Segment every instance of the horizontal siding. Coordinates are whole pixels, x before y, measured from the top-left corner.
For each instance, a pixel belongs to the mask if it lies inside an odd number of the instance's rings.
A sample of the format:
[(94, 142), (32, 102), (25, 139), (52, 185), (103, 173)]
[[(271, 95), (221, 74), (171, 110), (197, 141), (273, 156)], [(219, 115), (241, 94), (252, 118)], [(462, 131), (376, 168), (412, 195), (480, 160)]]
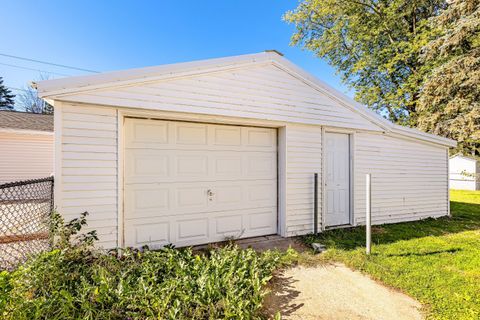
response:
[[(192, 77), (181, 78), (112, 89), (93, 91), (65, 97), (68, 101), (77, 102), (148, 109), (250, 118), (289, 122), (375, 130), (380, 130), (377, 126), (357, 113), (351, 110), (298, 79), (273, 65), (264, 65), (233, 71), (227, 71)], [(79, 119), (87, 121), (81, 125), (94, 130), (100, 125), (109, 125), (93, 115), (84, 115)], [(65, 119), (70, 125), (78, 119), (68, 115)]]
[(469, 190), (480, 190), (480, 162), (470, 158), (466, 158), (461, 156), (456, 156), (449, 159), (449, 167), (450, 189)]
[[(373, 186), (372, 197), (373, 222), (377, 224), (407, 221), (445, 215), (448, 213), (447, 195), (447, 161), (445, 148), (386, 135), (356, 131), (354, 138), (354, 219), (356, 224), (364, 224), (365, 196), (365, 173), (371, 173)], [(96, 229), (100, 238), (100, 245), (114, 248), (117, 244), (118, 219), (117, 182), (118, 163), (117, 146), (117, 126), (116, 109), (107, 107), (77, 106), (66, 104), (62, 108), (62, 143), (61, 147), (62, 165), (62, 212), (67, 219), (72, 219), (84, 211), (90, 212), (88, 230)], [(322, 126), (316, 126), (288, 123), (285, 128), (286, 162), (285, 235), (292, 236), (313, 232), (313, 176), (315, 172), (321, 173), (322, 145)], [(321, 215), (321, 194), (319, 194), (319, 215)], [(321, 187), (321, 175), (319, 181)]]
[(53, 174), (54, 168), (54, 136), (52, 135), (39, 134), (39, 135), (28, 134), (6, 133), (2, 132), (0, 135), (0, 184), (8, 182), (47, 177)]
[(62, 205), (61, 212), (67, 221), (77, 217), (84, 211), (90, 212), (87, 218), (88, 224), (84, 231), (96, 230), (99, 237), (99, 245), (108, 248), (117, 246), (117, 121), (116, 110), (112, 108), (103, 108), (84, 106), (76, 106), (65, 104), (61, 107), (62, 117), (62, 143), (61, 147), (62, 167), (62, 186), (61, 191)]
[(365, 174), (372, 173), (372, 223), (377, 224), (417, 220), (426, 218), (443, 216), (448, 214), (447, 183), (447, 152), (445, 148), (415, 141), (397, 138), (386, 135), (367, 133), (356, 133), (355, 138), (354, 171), (354, 205), (355, 223), (360, 224), (365, 224)]
[[(321, 180), (320, 172), (321, 174), (322, 135), (321, 127), (315, 126), (288, 125), (286, 129), (286, 146), (287, 150), (286, 155), (287, 162), (286, 185), (286, 232), (287, 236), (301, 235), (313, 232), (313, 212), (314, 196), (313, 192), (314, 184), (314, 173), (319, 173), (319, 184)], [(321, 193), (319, 189), (319, 229), (320, 231), (321, 199)]]

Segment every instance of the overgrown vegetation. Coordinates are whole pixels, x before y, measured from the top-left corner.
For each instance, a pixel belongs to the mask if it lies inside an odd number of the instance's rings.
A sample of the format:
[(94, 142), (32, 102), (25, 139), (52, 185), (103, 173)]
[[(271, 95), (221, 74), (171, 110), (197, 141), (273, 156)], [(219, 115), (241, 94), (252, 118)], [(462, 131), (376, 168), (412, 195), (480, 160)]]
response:
[(451, 191), (451, 218), (430, 219), (424, 221), (377, 226), (373, 228), (373, 239), (372, 256), (365, 255), (365, 231), (363, 227), (324, 232), (317, 237), (309, 236), (305, 238), (306, 242), (318, 241), (327, 244), (328, 249), (319, 259), (323, 261), (340, 261), (351, 267), (362, 271), (392, 287), (398, 288), (417, 299), (426, 306), (428, 317), (432, 319), (480, 319), (480, 191)]
[[(126, 250), (120, 258), (113, 252), (103, 252), (92, 248), (96, 234), (79, 235), (78, 231), (85, 222), (84, 216), (56, 230), (57, 240), (54, 249), (41, 255), (10, 273), (5, 271), (0, 274), (0, 314), (2, 319), (252, 319), (259, 318), (259, 312), (265, 292), (264, 286), (270, 279), (273, 271), (281, 261), (281, 253), (269, 251), (259, 254), (251, 249), (243, 250), (233, 245), (209, 250), (201, 254), (196, 254), (190, 249), (175, 249), (169, 247), (159, 251)], [(57, 226), (63, 224), (57, 219)]]

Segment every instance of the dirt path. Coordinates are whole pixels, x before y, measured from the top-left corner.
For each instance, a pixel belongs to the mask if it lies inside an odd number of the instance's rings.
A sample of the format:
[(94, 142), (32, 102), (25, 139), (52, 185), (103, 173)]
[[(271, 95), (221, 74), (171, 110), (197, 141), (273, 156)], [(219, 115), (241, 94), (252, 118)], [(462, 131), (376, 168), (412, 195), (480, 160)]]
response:
[(271, 315), (280, 310), (283, 319), (380, 319), (411, 320), (422, 319), (421, 306), (419, 302), (401, 293), (388, 288), (376, 282), (359, 272), (353, 271), (342, 265), (326, 265), (311, 268), (297, 267), (286, 270), (273, 285), (271, 294), (267, 297), (265, 307), (266, 312)]

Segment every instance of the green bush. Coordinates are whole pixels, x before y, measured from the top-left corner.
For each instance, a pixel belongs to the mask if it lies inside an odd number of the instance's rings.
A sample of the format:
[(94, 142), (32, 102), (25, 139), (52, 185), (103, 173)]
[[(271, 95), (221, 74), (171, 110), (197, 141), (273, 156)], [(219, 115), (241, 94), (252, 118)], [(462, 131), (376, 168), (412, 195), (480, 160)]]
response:
[[(269, 280), (274, 269), (281, 261), (280, 253), (269, 251), (259, 254), (250, 249), (244, 250), (232, 245), (211, 250), (203, 254), (196, 254), (190, 249), (176, 249), (168, 247), (158, 251), (125, 250), (119, 258), (115, 252), (106, 252), (93, 249), (91, 240), (95, 238), (95, 233), (80, 237), (76, 235), (84, 221), (84, 216), (59, 233), (57, 244), (51, 251), (43, 253), (12, 272), (0, 272), (0, 313), (3, 319), (251, 319), (257, 318), (265, 292), (264, 286)], [(72, 241), (73, 235), (77, 241)]]

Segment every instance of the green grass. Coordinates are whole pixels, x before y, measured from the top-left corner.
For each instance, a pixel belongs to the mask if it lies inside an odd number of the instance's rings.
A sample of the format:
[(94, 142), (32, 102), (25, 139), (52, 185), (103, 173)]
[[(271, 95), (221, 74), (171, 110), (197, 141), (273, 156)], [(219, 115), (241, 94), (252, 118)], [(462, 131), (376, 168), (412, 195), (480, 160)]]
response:
[(318, 258), (324, 261), (340, 261), (351, 267), (362, 271), (390, 286), (397, 288), (417, 299), (424, 305), (428, 319), (480, 319), (480, 192), (459, 191), (453, 190), (451, 194), (451, 218), (429, 219), (424, 221), (377, 226), (373, 228), (372, 241), (374, 243), (370, 257), (365, 254), (365, 231), (363, 227), (324, 232), (316, 238), (312, 236), (305, 237), (306, 242), (318, 241), (328, 245), (328, 250)]

